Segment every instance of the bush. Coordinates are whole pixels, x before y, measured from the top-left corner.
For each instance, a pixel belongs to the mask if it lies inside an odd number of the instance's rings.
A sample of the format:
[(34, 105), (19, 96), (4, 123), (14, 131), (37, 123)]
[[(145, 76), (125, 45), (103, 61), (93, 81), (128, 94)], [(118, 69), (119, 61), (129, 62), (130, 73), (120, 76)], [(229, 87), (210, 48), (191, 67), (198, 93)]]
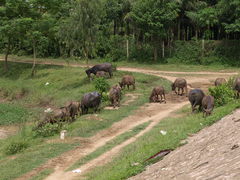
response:
[(102, 101), (105, 102), (109, 101), (109, 94), (105, 92), (103, 93), (102, 94)]
[(49, 123), (41, 127), (36, 129), (34, 132), (34, 136), (37, 137), (47, 137), (52, 136), (56, 134), (60, 133), (62, 127), (62, 123), (58, 123), (52, 124)]
[(94, 79), (94, 83), (95, 89), (101, 93), (102, 95), (103, 92), (107, 92), (109, 90), (110, 86), (106, 79), (102, 77), (101, 77)]
[(9, 144), (8, 143), (4, 149), (5, 154), (10, 155), (17, 154), (15, 153), (21, 152), (29, 146), (28, 142), (25, 140), (12, 140)]
[(213, 87), (209, 88), (209, 91), (211, 95), (215, 98), (215, 105), (218, 106), (222, 106), (230, 102), (234, 99), (234, 92), (231, 87), (231, 86), (228, 85), (228, 84), (224, 84), (216, 87)]

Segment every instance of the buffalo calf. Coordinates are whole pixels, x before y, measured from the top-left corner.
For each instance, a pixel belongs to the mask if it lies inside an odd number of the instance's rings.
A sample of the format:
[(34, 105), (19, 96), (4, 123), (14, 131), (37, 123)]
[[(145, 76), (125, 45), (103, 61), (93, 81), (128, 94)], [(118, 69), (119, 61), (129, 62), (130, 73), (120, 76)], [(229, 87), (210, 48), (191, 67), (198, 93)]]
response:
[(206, 116), (211, 115), (212, 112), (214, 107), (214, 97), (212, 96), (204, 96), (204, 98), (202, 100), (203, 116)]

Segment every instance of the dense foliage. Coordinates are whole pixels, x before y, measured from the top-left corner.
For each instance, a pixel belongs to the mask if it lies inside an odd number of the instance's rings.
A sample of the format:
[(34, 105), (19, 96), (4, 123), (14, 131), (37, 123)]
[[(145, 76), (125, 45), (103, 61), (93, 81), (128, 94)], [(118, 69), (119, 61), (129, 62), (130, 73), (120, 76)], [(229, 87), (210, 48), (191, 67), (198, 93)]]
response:
[(215, 102), (216, 106), (222, 106), (233, 101), (235, 93), (234, 92), (231, 85), (230, 87), (229, 84), (222, 84), (222, 85), (214, 87), (209, 88), (209, 91), (211, 95), (215, 98)]
[[(166, 57), (173, 57), (180, 46), (175, 45), (176, 40), (184, 41), (191, 41), (188, 46), (194, 45), (188, 54), (192, 53), (190, 59), (197, 57), (194, 63), (201, 63), (200, 57), (210, 57), (203, 53), (207, 48), (204, 43), (196, 40), (220, 40), (223, 42), (240, 39), (240, 0), (216, 0), (212, 1), (206, 0), (54, 0), (50, 1), (34, 0), (0, 0), (0, 51), (6, 55), (5, 71), (7, 68), (7, 57), (9, 53), (20, 55), (32, 55), (42, 57), (75, 57), (87, 59), (101, 57), (108, 58), (115, 61), (121, 59), (141, 60), (158, 59), (163, 59)], [(219, 43), (216, 43), (214, 48), (220, 57), (233, 47), (237, 45), (232, 43), (224, 49)], [(229, 58), (234, 61), (237, 56)], [(183, 56), (181, 59), (189, 58)]]

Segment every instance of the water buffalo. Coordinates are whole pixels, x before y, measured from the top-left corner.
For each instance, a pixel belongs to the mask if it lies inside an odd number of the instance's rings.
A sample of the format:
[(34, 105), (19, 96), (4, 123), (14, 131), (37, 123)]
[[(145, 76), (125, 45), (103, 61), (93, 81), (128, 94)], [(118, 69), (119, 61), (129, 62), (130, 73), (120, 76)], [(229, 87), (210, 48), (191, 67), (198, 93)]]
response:
[[(166, 103), (165, 92), (165, 91), (164, 87), (160, 86), (157, 87), (153, 88), (153, 89), (149, 98), (149, 101), (152, 102), (161, 102), (159, 103), (164, 102)], [(159, 101), (159, 95), (161, 99)]]
[(74, 121), (76, 116), (79, 115), (80, 115), (81, 109), (81, 103), (77, 101), (70, 101), (72, 102), (68, 102), (65, 107), (66, 107), (67, 110), (72, 121)]
[(104, 71), (97, 71), (96, 76), (97, 78), (102, 77), (106, 77), (106, 72)]
[(113, 86), (110, 90), (109, 94), (109, 98), (111, 102), (111, 103), (115, 109), (116, 106), (120, 106), (121, 92), (121, 87), (117, 85)]
[(236, 94), (238, 99), (240, 96), (240, 77), (239, 77), (237, 78), (236, 79), (234, 83), (233, 88), (235, 91), (236, 89)]
[(93, 66), (94, 67), (88, 69), (85, 71), (89, 79), (90, 78), (92, 77), (89, 75), (94, 74), (96, 75), (98, 71), (103, 71), (109, 73), (109, 76), (112, 77), (112, 65), (109, 63), (102, 63), (104, 64), (100, 64)]
[(101, 101), (101, 95), (97, 92), (90, 92), (92, 93), (87, 93), (83, 95), (81, 102), (81, 108), (82, 114), (88, 113), (88, 108), (94, 108), (94, 112), (96, 112), (98, 109), (100, 105)]
[(188, 97), (189, 100), (191, 104), (192, 108), (192, 112), (194, 112), (196, 110), (196, 106), (199, 105), (199, 110), (203, 109), (202, 108), (202, 100), (205, 95), (203, 91), (200, 89), (194, 89), (190, 91)]
[(120, 82), (119, 83), (119, 84), (121, 88), (125, 88), (126, 84), (128, 89), (129, 89), (129, 86), (132, 85), (134, 90), (135, 88), (135, 78), (133, 76), (129, 75), (126, 75), (122, 77), (122, 81)]
[(62, 107), (58, 109), (55, 109), (51, 112), (46, 114), (46, 115), (43, 121), (42, 121), (37, 125), (36, 129), (42, 127), (48, 123), (54, 124), (55, 123), (68, 121), (70, 116), (69, 112), (66, 107)]
[(217, 78), (214, 83), (216, 85), (214, 86), (219, 86), (227, 82), (226, 79), (222, 78)]
[[(188, 93), (187, 85), (187, 81), (185, 79), (181, 78), (177, 78), (174, 82), (173, 84), (172, 82), (172, 91), (176, 91), (175, 92), (177, 95), (181, 95), (182, 96), (184, 92), (184, 88), (186, 92), (186, 97)], [(176, 88), (178, 88), (178, 92), (177, 93)], [(182, 91), (181, 94), (180, 94), (180, 90)]]
[(214, 97), (212, 96), (204, 96), (204, 98), (202, 100), (203, 116), (206, 116), (211, 115), (212, 111), (214, 107)]

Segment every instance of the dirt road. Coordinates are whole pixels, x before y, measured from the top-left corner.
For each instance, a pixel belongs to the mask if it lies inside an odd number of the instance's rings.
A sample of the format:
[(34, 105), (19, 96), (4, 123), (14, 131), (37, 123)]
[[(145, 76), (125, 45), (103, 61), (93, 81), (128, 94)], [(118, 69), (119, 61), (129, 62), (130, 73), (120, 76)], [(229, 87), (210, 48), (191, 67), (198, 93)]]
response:
[(227, 116), (213, 125), (204, 129), (198, 133), (194, 136), (189, 138), (187, 144), (179, 148), (168, 155), (161, 161), (148, 167), (146, 171), (134, 177), (130, 178), (130, 180), (157, 180), (161, 179), (168, 180), (173, 179), (182, 180), (186, 180), (219, 179), (224, 180), (228, 179), (233, 180), (240, 180), (240, 130), (240, 109), (231, 114)]
[[(101, 131), (93, 137), (87, 139), (85, 138), (80, 140), (80, 143), (84, 145), (62, 154), (58, 157), (50, 160), (48, 162), (19, 178), (17, 179), (25, 180), (37, 174), (44, 169), (50, 168), (54, 168), (55, 171), (49, 176), (45, 179), (49, 180), (64, 179), (68, 180), (73, 179), (77, 176), (80, 178), (79, 174), (75, 174), (70, 171), (66, 172), (65, 170), (73, 164), (79, 159), (94, 151), (98, 148), (102, 146), (115, 137), (145, 122), (151, 121), (150, 125), (144, 130), (137, 135), (122, 143), (116, 146), (111, 150), (84, 165), (80, 168), (82, 171), (81, 176), (101, 162), (101, 164), (106, 163), (110, 158), (106, 157), (112, 157), (118, 153), (122, 148), (131, 143), (135, 141), (138, 137), (142, 135), (153, 127), (163, 119), (170, 116), (173, 112), (181, 108), (188, 103), (187, 97), (178, 97), (172, 93), (167, 96), (167, 104), (145, 104), (132, 115), (124, 119), (119, 122), (115, 123), (109, 128), (105, 130)], [(172, 72), (151, 70), (147, 70), (135, 68), (120, 67), (119, 70), (124, 71), (136, 72), (153, 75), (160, 77), (163, 77), (172, 81), (177, 78), (171, 74), (181, 74), (181, 76), (187, 79), (190, 88), (196, 88), (206, 88), (211, 85), (214, 80), (218, 77), (226, 77), (232, 76), (238, 73), (200, 72), (187, 72), (185, 77), (183, 72)], [(73, 64), (68, 66), (78, 67), (82, 67), (82, 65)], [(57, 63), (57, 65), (65, 65), (62, 63)], [(53, 64), (44, 62), (43, 64)], [(189, 76), (189, 74), (193, 74), (195, 76)]]

